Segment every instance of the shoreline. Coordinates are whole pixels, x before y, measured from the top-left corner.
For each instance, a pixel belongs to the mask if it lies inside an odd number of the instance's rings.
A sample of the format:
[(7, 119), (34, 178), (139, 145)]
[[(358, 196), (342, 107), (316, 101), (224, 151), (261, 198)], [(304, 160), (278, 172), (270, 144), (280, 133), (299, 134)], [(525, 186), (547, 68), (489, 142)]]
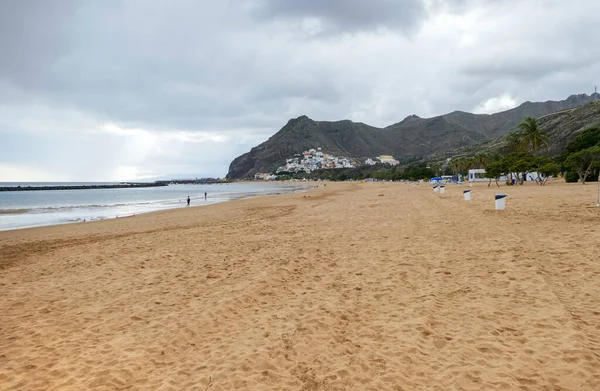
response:
[[(314, 188), (314, 186), (302, 185), (293, 185), (282, 183), (275, 183), (282, 188), (274, 189), (251, 192), (227, 193), (219, 194), (218, 200), (207, 203), (197, 204), (192, 204), (189, 208), (206, 207), (213, 205), (227, 203), (239, 200), (275, 196), (305, 192)], [(176, 210), (183, 208), (186, 209), (185, 204), (180, 205), (181, 201), (176, 203), (172, 200), (166, 200), (162, 202), (171, 201), (172, 206), (146, 211), (122, 214), (111, 217), (92, 219), (85, 221), (81, 219), (75, 221), (53, 222), (33, 225), (15, 228), (0, 228), (0, 232), (6, 232), (67, 225), (88, 224), (96, 223), (104, 221), (116, 220), (169, 211)], [(6, 209), (0, 210), (0, 217), (3, 215), (7, 216), (28, 215), (33, 209), (18, 208), (20, 209)], [(239, 183), (243, 185), (250, 184), (256, 185), (255, 183)], [(194, 199), (199, 199), (202, 197), (198, 197)]]

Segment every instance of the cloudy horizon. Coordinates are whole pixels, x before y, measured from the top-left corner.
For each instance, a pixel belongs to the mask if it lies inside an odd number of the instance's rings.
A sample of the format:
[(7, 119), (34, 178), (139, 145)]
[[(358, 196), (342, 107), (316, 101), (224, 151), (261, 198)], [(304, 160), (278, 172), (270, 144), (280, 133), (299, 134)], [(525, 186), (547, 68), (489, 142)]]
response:
[(573, 94), (593, 92), (600, 69), (600, 34), (594, 34), (595, 17), (600, 11), (598, 0), (561, 1), (555, 0), (309, 0), (234, 0), (210, 1), (109, 0), (98, 2), (79, 0), (42, 0), (0, 1), (0, 181), (113, 181), (173, 177), (225, 177), (230, 161), (272, 136), (291, 118), (306, 115), (317, 120), (348, 119), (383, 128), (413, 114), (426, 118), (457, 110), (484, 113), (500, 112), (528, 101), (562, 100)]

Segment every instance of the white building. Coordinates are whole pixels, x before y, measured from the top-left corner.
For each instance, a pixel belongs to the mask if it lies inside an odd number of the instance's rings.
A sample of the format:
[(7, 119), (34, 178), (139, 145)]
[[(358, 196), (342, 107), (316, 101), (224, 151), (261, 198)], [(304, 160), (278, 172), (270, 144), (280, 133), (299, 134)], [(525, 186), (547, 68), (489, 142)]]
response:
[(470, 169), (468, 172), (468, 178), (469, 182), (476, 182), (489, 181), (489, 178), (486, 178), (485, 173), (486, 173), (485, 169)]
[(392, 166), (400, 164), (399, 163), (399, 161), (394, 159), (393, 156), (389, 155), (383, 155), (378, 158), (381, 162), (381, 163), (386, 164), (392, 165)]
[(255, 175), (255, 180), (266, 180), (264, 181), (275, 180), (276, 178), (276, 176), (269, 173), (258, 173), (256, 174)]

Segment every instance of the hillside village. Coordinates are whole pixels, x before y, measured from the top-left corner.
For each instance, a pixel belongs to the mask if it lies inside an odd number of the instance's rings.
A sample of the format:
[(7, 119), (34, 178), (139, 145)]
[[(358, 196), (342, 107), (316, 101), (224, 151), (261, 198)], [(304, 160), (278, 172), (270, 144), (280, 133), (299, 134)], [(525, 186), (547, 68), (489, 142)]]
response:
[(301, 154), (297, 154), (293, 157), (286, 160), (285, 165), (279, 167), (274, 174), (270, 173), (259, 173), (255, 174), (255, 179), (270, 180), (274, 180), (276, 176), (286, 173), (298, 173), (303, 172), (308, 174), (316, 170), (324, 169), (326, 170), (330, 169), (355, 168), (362, 165), (372, 165), (381, 164), (398, 165), (399, 161), (388, 155), (383, 155), (376, 158), (368, 158), (362, 163), (356, 160), (345, 157), (336, 156), (323, 152), (321, 148), (306, 150)]

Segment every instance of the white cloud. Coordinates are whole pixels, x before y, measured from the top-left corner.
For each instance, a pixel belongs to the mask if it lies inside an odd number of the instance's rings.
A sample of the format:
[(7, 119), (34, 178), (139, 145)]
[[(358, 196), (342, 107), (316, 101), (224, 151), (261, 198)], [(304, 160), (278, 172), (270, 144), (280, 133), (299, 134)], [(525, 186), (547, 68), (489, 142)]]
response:
[(118, 166), (115, 173), (111, 177), (112, 180), (117, 181), (132, 181), (150, 179), (157, 177), (157, 175), (149, 172), (144, 173), (140, 171), (140, 168), (133, 166)]
[(490, 114), (507, 110), (515, 107), (519, 104), (516, 99), (507, 94), (505, 94), (498, 97), (494, 97), (487, 100), (479, 105), (473, 109), (473, 112), (477, 114)]
[(36, 182), (58, 182), (65, 181), (66, 177), (59, 174), (46, 171), (44, 168), (38, 166), (24, 165), (0, 162), (0, 182), (21, 182), (25, 181)]

